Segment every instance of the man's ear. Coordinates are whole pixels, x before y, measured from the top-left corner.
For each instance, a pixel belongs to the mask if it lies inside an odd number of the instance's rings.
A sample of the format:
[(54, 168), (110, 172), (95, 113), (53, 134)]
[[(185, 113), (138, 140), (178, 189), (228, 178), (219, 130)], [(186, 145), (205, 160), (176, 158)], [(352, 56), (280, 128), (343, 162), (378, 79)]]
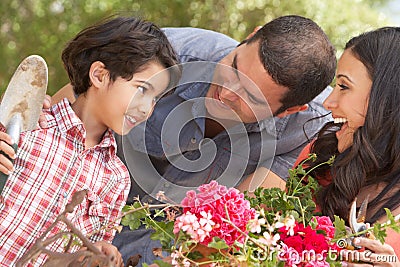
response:
[(263, 27), (261, 26), (256, 26), (253, 31), (253, 32), (249, 34), (246, 38), (246, 40), (250, 39), (253, 35), (254, 36), (257, 31)]
[(302, 105), (300, 105), (292, 107), (291, 107), (287, 109), (283, 112), (277, 115), (276, 117), (281, 118), (282, 118), (291, 114), (297, 113), (298, 112), (303, 111), (308, 109), (308, 105), (306, 104)]
[(92, 64), (89, 71), (89, 76), (91, 83), (94, 87), (99, 88), (103, 87), (107, 85), (109, 80), (109, 73), (104, 64), (100, 61), (96, 61), (92, 63)]

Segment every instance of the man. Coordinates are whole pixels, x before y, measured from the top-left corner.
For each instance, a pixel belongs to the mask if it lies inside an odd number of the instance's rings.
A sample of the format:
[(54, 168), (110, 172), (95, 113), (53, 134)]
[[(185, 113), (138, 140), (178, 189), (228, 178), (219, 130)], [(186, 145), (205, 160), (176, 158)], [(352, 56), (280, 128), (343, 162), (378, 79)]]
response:
[[(239, 45), (237, 41), (216, 32), (190, 28), (169, 28), (163, 29), (183, 64), (183, 73), (181, 81), (175, 92), (161, 99), (155, 107), (153, 114), (146, 123), (138, 126), (126, 137), (118, 138), (119, 146), (118, 154), (126, 162), (131, 174), (132, 184), (128, 204), (138, 194), (144, 202), (154, 203), (157, 192), (163, 191), (167, 197), (175, 201), (180, 201), (187, 190), (215, 179), (229, 186), (238, 186), (243, 190), (261, 184), (252, 182), (253, 177), (265, 179), (263, 183), (269, 186), (277, 185), (287, 177), (287, 171), (293, 164), (298, 154), (310, 138), (314, 136), (326, 119), (314, 120), (306, 124), (308, 120), (326, 114), (321, 103), (329, 93), (329, 89), (324, 91), (334, 77), (336, 65), (335, 51), (324, 32), (311, 20), (297, 16), (284, 16), (268, 23)], [(147, 229), (124, 232), (116, 236), (113, 243), (119, 248), (125, 260), (134, 254), (141, 253), (143, 262), (152, 262), (151, 245)]]

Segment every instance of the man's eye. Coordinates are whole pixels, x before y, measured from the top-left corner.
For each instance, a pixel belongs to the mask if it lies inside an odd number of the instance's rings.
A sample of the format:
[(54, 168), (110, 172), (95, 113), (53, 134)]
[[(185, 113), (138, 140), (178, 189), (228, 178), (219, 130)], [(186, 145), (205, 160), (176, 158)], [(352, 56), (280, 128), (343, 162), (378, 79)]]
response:
[(260, 102), (256, 97), (247, 91), (246, 90), (248, 97), (248, 99), (254, 104), (259, 104)]
[(249, 94), (249, 97), (250, 101), (254, 103), (255, 104), (259, 103), (258, 102), (253, 96)]

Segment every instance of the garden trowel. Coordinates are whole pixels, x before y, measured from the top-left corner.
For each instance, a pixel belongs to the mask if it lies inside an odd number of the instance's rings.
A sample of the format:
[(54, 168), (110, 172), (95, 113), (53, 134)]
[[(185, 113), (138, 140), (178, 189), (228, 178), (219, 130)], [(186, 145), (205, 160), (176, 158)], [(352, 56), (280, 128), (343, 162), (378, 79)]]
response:
[[(6, 132), (11, 136), (14, 142), (13, 148), (16, 152), (19, 141), (20, 133), (23, 131), (32, 130), (36, 128), (42, 108), (44, 99), (46, 93), (48, 78), (48, 72), (47, 65), (43, 58), (37, 55), (31, 55), (23, 60), (18, 67), (11, 79), (3, 96), (0, 106), (0, 123), (6, 128)], [(8, 176), (0, 172), (0, 195), (5, 185), (8, 177)]]

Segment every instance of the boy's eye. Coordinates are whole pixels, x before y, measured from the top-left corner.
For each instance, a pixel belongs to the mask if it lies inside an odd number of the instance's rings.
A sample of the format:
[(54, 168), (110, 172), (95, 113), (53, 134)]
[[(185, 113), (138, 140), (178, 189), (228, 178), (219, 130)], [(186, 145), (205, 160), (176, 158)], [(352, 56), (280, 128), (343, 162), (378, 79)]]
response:
[(336, 84), (341, 88), (339, 89), (344, 90), (349, 89), (346, 85), (342, 84)]

